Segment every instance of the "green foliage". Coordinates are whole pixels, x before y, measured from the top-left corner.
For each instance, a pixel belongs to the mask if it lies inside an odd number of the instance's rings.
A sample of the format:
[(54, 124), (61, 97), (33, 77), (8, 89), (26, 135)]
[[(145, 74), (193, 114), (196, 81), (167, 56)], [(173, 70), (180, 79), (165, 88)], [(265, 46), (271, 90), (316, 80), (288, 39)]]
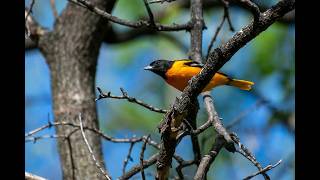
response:
[(122, 130), (127, 129), (134, 130), (138, 130), (146, 132), (154, 131), (155, 132), (158, 124), (161, 119), (161, 114), (153, 112), (152, 112), (134, 104), (123, 102), (125, 103), (121, 103), (118, 107), (110, 106), (113, 113), (114, 111), (114, 116), (110, 120), (107, 125), (108, 129), (117, 130)]
[(253, 42), (252, 44), (253, 48), (252, 50), (252, 54), (254, 61), (253, 61), (255, 68), (257, 68), (261, 74), (265, 76), (270, 74), (281, 65), (281, 60), (275, 58), (273, 57), (278, 57), (280, 56), (275, 56), (279, 51), (279, 47), (280, 49), (283, 44), (283, 43), (288, 27), (277, 23), (275, 23), (275, 24), (265, 31), (258, 36), (256, 38)]

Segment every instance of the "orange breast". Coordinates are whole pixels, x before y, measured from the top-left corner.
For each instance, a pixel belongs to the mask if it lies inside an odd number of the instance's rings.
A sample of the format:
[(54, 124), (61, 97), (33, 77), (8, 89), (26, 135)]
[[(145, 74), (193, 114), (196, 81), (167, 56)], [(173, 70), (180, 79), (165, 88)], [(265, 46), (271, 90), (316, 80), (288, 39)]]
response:
[[(172, 67), (167, 71), (166, 76), (167, 77), (166, 82), (175, 88), (181, 91), (183, 91), (186, 86), (188, 85), (188, 81), (194, 76), (198, 74), (201, 70), (201, 68), (197, 67), (192, 67), (184, 65), (185, 61), (180, 61), (182, 62), (177, 61), (179, 62), (174, 63)], [(202, 92), (207, 91), (209, 91), (213, 88), (217, 86), (226, 84), (229, 80), (228, 79), (225, 75), (218, 73), (216, 73), (209, 83), (204, 89)]]

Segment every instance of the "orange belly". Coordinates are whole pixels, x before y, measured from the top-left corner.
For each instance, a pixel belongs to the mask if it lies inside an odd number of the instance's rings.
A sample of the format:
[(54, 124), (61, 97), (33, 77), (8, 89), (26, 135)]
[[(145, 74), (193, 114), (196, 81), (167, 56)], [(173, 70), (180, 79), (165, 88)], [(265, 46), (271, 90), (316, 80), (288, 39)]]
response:
[[(178, 70), (176, 68), (174, 71), (170, 71), (170, 69), (166, 74), (166, 78), (167, 76), (166, 82), (175, 88), (181, 91), (183, 91), (186, 86), (188, 85), (188, 81), (194, 76), (198, 74), (200, 72), (201, 68), (195, 67), (183, 67)], [(223, 85), (229, 82), (229, 78), (222, 74), (218, 73), (216, 73), (211, 80), (208, 85), (204, 88), (202, 92), (209, 91), (213, 88), (220, 85)]]

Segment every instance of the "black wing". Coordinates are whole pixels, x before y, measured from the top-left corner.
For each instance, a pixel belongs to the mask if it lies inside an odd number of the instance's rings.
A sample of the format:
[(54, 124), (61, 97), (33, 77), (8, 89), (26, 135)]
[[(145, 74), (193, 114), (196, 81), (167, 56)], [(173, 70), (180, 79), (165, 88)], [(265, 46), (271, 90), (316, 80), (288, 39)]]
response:
[[(184, 64), (191, 67), (198, 67), (203, 68), (204, 64), (199, 63), (195, 61), (191, 61), (184, 63)], [(230, 79), (232, 79), (232, 76), (226, 74), (219, 71), (216, 73), (218, 73), (227, 77)]]
[(203, 68), (204, 65), (195, 61), (191, 61), (184, 63), (184, 64), (191, 67), (198, 67)]
[[(186, 65), (192, 67), (198, 67), (203, 68), (204, 64), (199, 63), (195, 61), (192, 61), (184, 63)], [(218, 73), (227, 77), (230, 79), (232, 79), (232, 76), (226, 74), (219, 71), (216, 73)]]

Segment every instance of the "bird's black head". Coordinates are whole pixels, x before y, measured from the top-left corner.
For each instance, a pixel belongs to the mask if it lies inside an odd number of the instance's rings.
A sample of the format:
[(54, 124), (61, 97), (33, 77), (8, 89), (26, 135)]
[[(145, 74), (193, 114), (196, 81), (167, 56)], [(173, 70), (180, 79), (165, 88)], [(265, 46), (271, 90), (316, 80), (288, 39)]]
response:
[(173, 61), (163, 60), (158, 60), (154, 61), (149, 65), (145, 67), (144, 66), (144, 70), (148, 70), (153, 72), (157, 74), (165, 79), (166, 79), (166, 76), (165, 75), (168, 69), (170, 69), (173, 63)]

